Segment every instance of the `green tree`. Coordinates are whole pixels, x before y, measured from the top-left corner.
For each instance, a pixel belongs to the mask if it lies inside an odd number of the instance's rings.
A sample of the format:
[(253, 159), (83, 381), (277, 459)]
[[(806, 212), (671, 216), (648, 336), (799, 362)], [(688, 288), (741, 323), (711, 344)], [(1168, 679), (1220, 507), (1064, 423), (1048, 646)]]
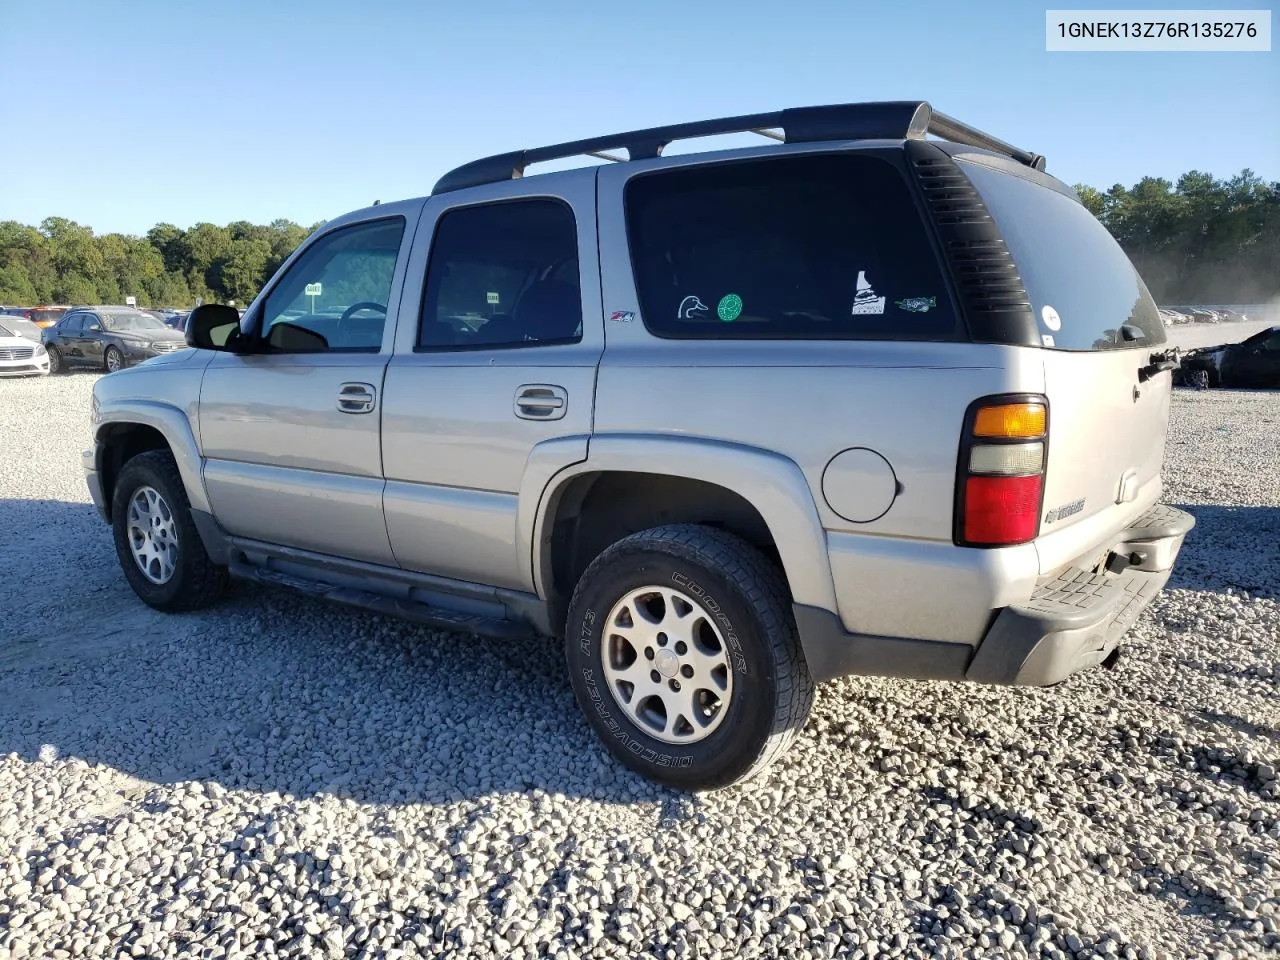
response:
[(266, 269), (271, 256), (271, 246), (266, 238), (252, 238), (234, 242), (231, 255), (222, 269), (222, 280), (229, 299), (242, 303), (250, 302), (267, 279)]

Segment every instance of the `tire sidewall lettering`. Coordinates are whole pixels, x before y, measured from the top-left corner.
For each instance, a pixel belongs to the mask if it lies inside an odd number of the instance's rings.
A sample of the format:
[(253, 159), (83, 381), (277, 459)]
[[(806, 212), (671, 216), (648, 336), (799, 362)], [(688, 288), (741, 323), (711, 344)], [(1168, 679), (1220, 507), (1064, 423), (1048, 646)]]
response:
[(735, 673), (743, 677), (750, 676), (749, 666), (742, 643), (732, 622), (721, 603), (697, 581), (678, 571), (673, 571), (671, 581), (700, 601), (716, 621), (729, 647)]

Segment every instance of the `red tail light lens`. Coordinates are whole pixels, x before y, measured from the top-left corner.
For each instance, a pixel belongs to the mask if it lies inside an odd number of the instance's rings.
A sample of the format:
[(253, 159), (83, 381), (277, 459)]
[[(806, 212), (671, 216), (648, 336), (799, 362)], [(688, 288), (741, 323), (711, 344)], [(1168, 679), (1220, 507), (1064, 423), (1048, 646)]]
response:
[(979, 547), (1007, 546), (1030, 542), (1038, 536), (1048, 441), (1048, 403), (1041, 394), (1007, 394), (987, 397), (973, 403), (967, 412), (959, 450), (954, 538), (957, 545)]
[(1041, 497), (1042, 476), (1007, 477), (976, 476), (967, 478), (965, 485), (963, 530), (965, 542), (977, 545), (1003, 545), (1021, 543), (1034, 539), (1038, 528), (1038, 516)]

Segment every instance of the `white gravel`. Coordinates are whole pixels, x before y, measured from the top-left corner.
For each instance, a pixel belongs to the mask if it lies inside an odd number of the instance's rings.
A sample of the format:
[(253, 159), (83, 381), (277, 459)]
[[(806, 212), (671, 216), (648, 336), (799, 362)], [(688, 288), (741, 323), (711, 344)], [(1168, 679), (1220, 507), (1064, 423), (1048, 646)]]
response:
[(118, 571), (107, 528), (94, 515), (79, 471), (93, 374), (0, 384), (0, 957), (657, 957), (1248, 957), (1280, 949), (1280, 394), (1178, 391), (1168, 450), (1167, 495), (1199, 518), (1173, 583), (1134, 629), (1121, 664), (1043, 691), (853, 678), (825, 686), (799, 745), (758, 784), (697, 798), (665, 792), (615, 766), (578, 716), (556, 644), (484, 642), (430, 631), (244, 584), (220, 607), (194, 616), (163, 616), (140, 605)]

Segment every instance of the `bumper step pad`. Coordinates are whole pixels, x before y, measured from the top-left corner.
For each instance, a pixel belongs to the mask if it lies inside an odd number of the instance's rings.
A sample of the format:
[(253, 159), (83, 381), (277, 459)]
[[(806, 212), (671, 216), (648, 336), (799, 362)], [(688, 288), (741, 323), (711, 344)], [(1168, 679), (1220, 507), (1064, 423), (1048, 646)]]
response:
[(1041, 619), (1044, 623), (1058, 629), (1065, 629), (1094, 621), (1106, 615), (1123, 600), (1125, 591), (1120, 578), (1078, 570), (1068, 570), (1055, 579), (1037, 587), (1029, 600), (1018, 608)]

